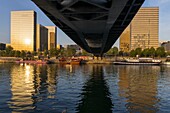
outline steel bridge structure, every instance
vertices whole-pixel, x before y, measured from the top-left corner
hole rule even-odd
[[[113,45],[119,37],[124,30],[129,24],[145,0],[32,0],[52,21],[52,22],[64,32],[77,44],[81,47],[88,52],[93,54],[96,56],[101,56],[109,50]]]

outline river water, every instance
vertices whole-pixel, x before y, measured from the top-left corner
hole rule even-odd
[[[123,113],[127,112],[132,113],[166,113],[170,112],[170,67],[166,66],[126,66],[104,65],[40,65],[6,64],[0,64],[0,113],[62,113],[63,109],[67,111],[67,113]]]

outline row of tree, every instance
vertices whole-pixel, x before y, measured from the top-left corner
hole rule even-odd
[[[0,52],[0,56],[3,57],[23,57],[21,58],[26,57],[42,56],[59,57],[69,57],[79,55],[86,55],[91,56],[91,54],[86,52],[86,51],[83,50],[81,53],[77,53],[75,49],[71,48],[64,49],[64,48],[59,50],[57,49],[52,49],[48,51],[46,50],[43,52],[40,51],[38,52],[23,51],[13,50],[14,49],[10,46],[6,47],[6,50],[1,50]],[[119,51],[117,47],[114,47],[110,49],[106,54],[106,55],[119,56],[129,56],[134,57],[138,56],[143,57],[164,57],[168,55],[170,55],[170,53],[169,52],[165,52],[165,51],[164,47],[159,47],[156,49],[152,47],[151,48],[147,48],[143,50],[141,48],[137,48],[134,50],[129,51],[131,52],[127,52]]]
[[[129,56],[134,57],[138,56],[143,57],[167,57],[165,56],[170,55],[170,52],[166,52],[164,48],[165,47],[159,47],[156,49],[152,47],[151,48],[147,48],[143,50],[141,49],[143,48],[137,48],[134,50],[129,51],[131,52],[127,52],[119,51],[117,47],[114,47],[110,49],[106,54],[107,55],[122,56]]]
[[[76,55],[76,50],[72,48],[64,49],[59,49],[61,50],[56,49],[52,49],[48,51],[49,50],[42,51],[44,52],[40,51],[39,52],[33,51],[34,52],[27,51],[21,50],[23,51],[13,50],[13,48],[11,46],[7,46],[5,50],[0,50],[0,56],[3,57],[23,57],[21,58],[27,57],[42,56],[59,57],[57,56],[61,57],[59,56],[64,57],[68,57]]]

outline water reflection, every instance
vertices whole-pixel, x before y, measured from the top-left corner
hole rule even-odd
[[[170,112],[170,67],[164,66],[124,66],[102,65],[71,65],[73,66],[67,65],[63,66],[55,65],[28,65],[6,64],[0,64],[0,112],[5,113],[9,113],[13,112],[24,113],[28,112],[35,113],[43,113],[41,112],[50,113],[60,113],[67,108],[68,113],[108,113],[115,112],[119,113],[126,112],[144,112],[148,113],[163,112]]]
[[[33,66],[35,65],[31,65],[23,64],[25,65],[20,64],[22,65],[16,65],[11,68],[11,91],[12,95],[11,100],[9,103],[9,108],[13,110],[15,112],[19,111],[20,112],[25,111],[30,112],[34,110],[35,111],[40,111],[44,109],[44,106],[40,104],[47,103],[47,100],[45,99],[51,99],[55,98],[56,88],[57,83],[56,74],[56,66],[50,66],[50,67],[46,65],[39,65]],[[46,109],[48,110],[50,106],[48,104]]]
[[[120,97],[124,97],[126,102],[126,107],[127,111],[132,112],[137,112],[154,113],[158,111],[158,107],[157,104],[159,101],[159,99],[157,99],[157,93],[158,93],[157,89],[158,75],[159,70],[160,72],[160,67],[156,66],[123,66],[119,67],[119,80],[118,84],[119,88],[119,93]]]
[[[112,102],[110,98],[109,88],[108,87],[105,80],[104,79],[103,66],[97,65],[93,65],[89,67],[93,68],[92,69],[92,72],[90,77],[88,81],[87,81],[83,87],[81,95],[82,98],[79,103],[77,109],[77,113],[111,113],[112,111],[112,106],[113,108]]]
[[[33,80],[34,82],[33,71],[33,66],[27,65],[22,66],[18,65],[11,68],[11,88],[12,96],[10,104],[10,108],[17,110],[15,111],[20,111],[25,110],[34,109],[34,105],[33,107],[32,105],[34,102],[32,98],[32,96],[34,93],[35,92],[34,85]]]

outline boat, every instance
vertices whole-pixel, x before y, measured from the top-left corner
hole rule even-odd
[[[70,60],[70,64],[81,64],[82,59],[78,59],[80,58],[76,59],[78,58],[73,58]]]
[[[60,58],[59,60],[59,64],[69,64],[69,61],[65,58]]]
[[[50,64],[50,61],[46,60],[18,60],[20,61],[16,61],[16,63],[21,63],[34,64]]]
[[[165,65],[170,65],[170,56],[167,56],[166,60],[165,61],[165,62],[161,63]]]
[[[70,59],[62,58],[60,60],[59,58],[59,63],[62,64],[70,64],[74,65],[77,64],[81,64],[82,59],[77,58],[73,58],[69,60]]]
[[[141,58],[137,59],[125,59],[125,61],[119,61],[113,62],[113,64],[118,65],[160,65],[161,64],[161,60],[159,60],[151,58]]]

